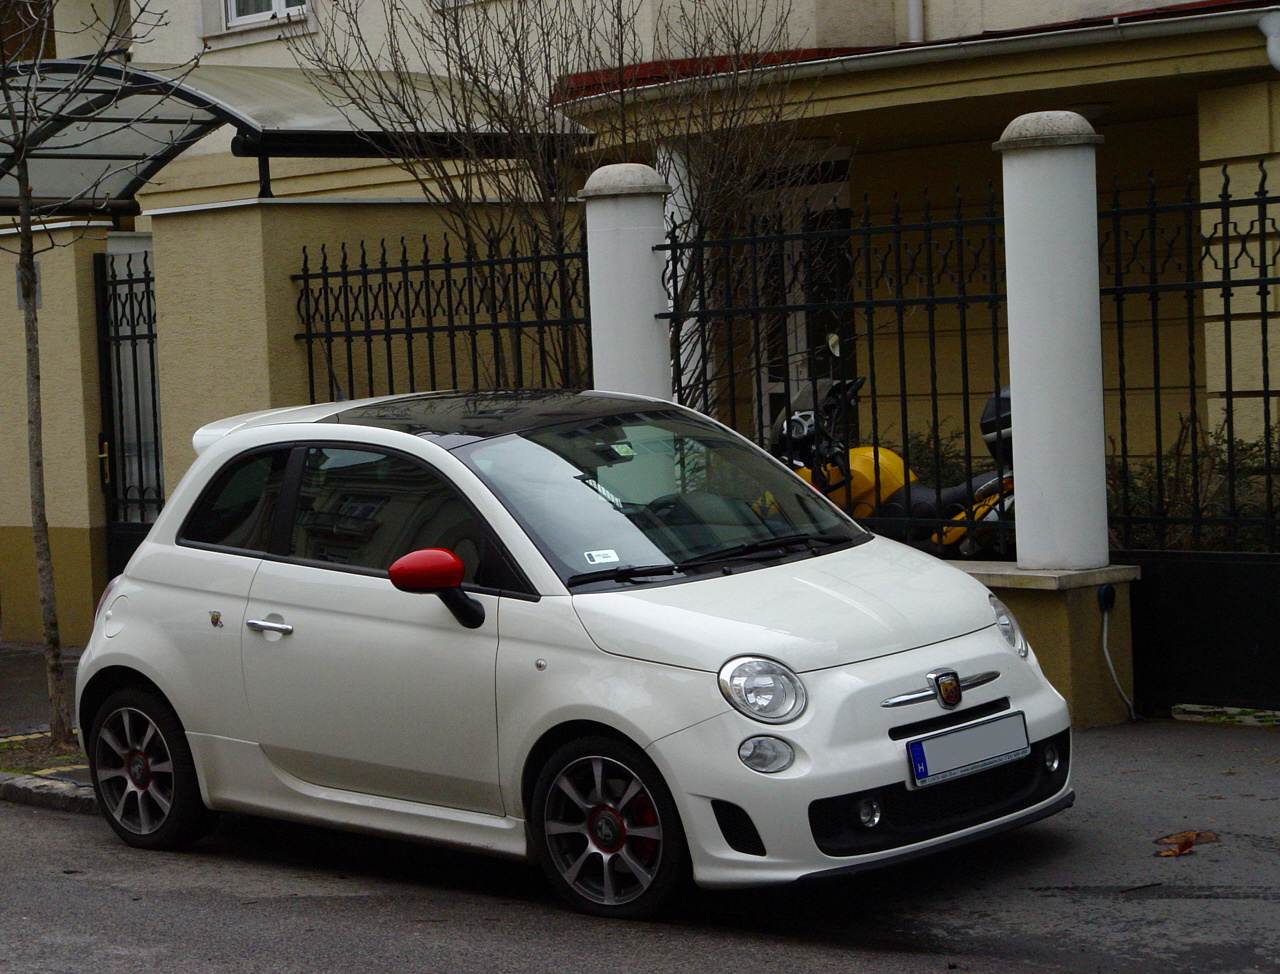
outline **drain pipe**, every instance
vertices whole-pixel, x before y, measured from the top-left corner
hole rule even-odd
[[[924,0],[907,0],[907,43],[919,44],[924,42]]]
[[[1130,723],[1138,720],[1133,703],[1126,694],[1119,678],[1108,646],[1109,628],[1109,616],[1116,603],[1116,590],[1113,584],[1100,585],[1096,593],[1099,608],[1102,618],[1101,649],[1115,688],[1127,708]]]
[[[1280,72],[1280,11],[1273,11],[1263,15],[1258,22],[1258,29],[1268,38],[1266,47],[1268,59],[1272,67]]]

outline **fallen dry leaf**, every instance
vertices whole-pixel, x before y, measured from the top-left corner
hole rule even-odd
[[[1184,839],[1174,848],[1164,850],[1155,854],[1158,857],[1171,857],[1187,855],[1194,853],[1193,844],[1190,839]]]
[[[1157,844],[1168,845],[1179,845],[1185,841],[1194,844],[1201,844],[1219,841],[1219,837],[1215,832],[1208,830],[1188,830],[1161,837],[1153,841]]]

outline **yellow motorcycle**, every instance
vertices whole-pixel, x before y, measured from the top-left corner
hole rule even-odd
[[[936,553],[970,557],[996,553],[1000,543],[1000,524],[1013,518],[1014,486],[1008,388],[1001,389],[989,398],[979,422],[984,440],[998,470],[981,473],[949,487],[931,487],[923,484],[898,453],[884,446],[846,447],[836,434],[866,381],[865,377],[832,381],[813,409],[797,409],[775,424],[772,453],[853,517],[872,520],[877,532]]]

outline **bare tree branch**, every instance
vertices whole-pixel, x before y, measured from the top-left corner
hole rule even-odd
[[[767,170],[794,161],[797,131],[808,101],[781,66],[797,42],[788,32],[789,3],[766,4],[756,0],[718,0],[662,5],[650,30],[642,27],[642,0],[530,0],[442,7],[413,0],[335,0],[315,13],[311,29],[285,28],[293,54],[337,109],[369,117],[393,137],[386,155],[415,179],[426,197],[441,202],[456,232],[466,235],[518,232],[553,246],[563,242],[580,217],[573,197],[588,172],[609,161],[646,161],[690,183],[685,221],[704,227],[721,225],[743,210],[744,195],[762,194]],[[439,131],[441,139],[423,139],[423,130]],[[500,207],[476,207],[483,200],[499,201]]]

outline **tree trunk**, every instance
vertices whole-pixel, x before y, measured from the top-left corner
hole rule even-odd
[[[19,276],[25,328],[28,444],[31,514],[41,612],[42,630],[50,710],[50,733],[55,742],[70,743],[72,739],[70,708],[62,659],[46,503],[43,456],[43,440],[36,266],[34,256],[34,235],[33,208],[26,157],[19,154],[15,172],[19,189]]]

